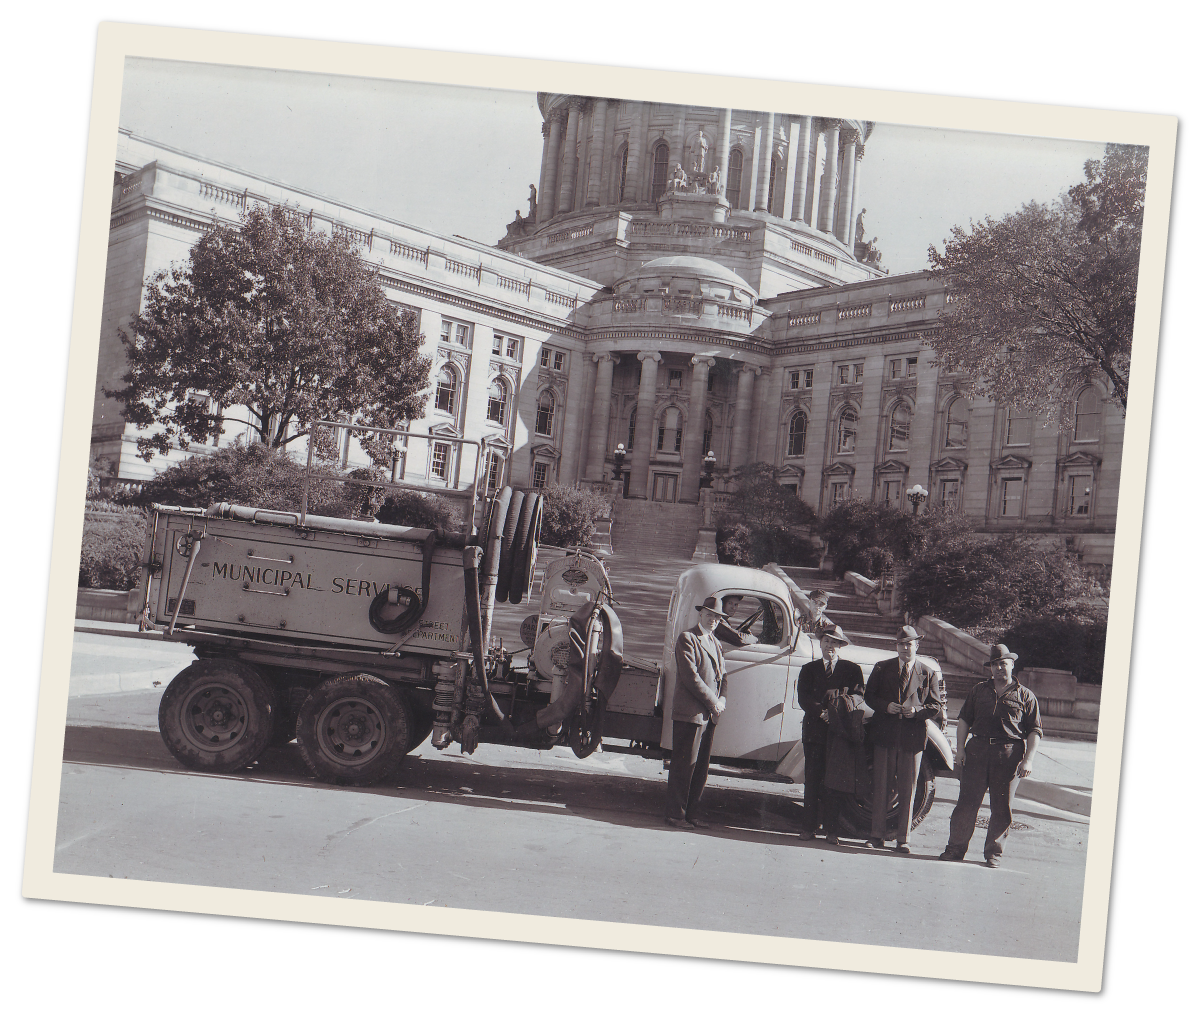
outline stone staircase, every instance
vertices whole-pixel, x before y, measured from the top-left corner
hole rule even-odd
[[[690,559],[696,545],[697,533],[703,521],[703,508],[699,506],[628,499],[616,499],[613,506],[611,539],[614,553],[625,558],[649,556]]]

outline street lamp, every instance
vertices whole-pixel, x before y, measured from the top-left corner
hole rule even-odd
[[[713,476],[717,461],[714,452],[710,449],[703,459],[702,463],[703,469],[703,476],[700,482],[700,487],[705,488],[712,488]]]
[[[912,511],[915,516],[920,507],[927,499],[929,495],[928,491],[918,484],[907,490],[906,495],[909,501],[912,505]]]
[[[622,474],[622,470],[626,456],[626,451],[623,443],[618,443],[613,455],[614,467],[613,476],[613,480],[621,480]]]

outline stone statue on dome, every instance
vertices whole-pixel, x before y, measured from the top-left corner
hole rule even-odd
[[[865,242],[865,226],[864,222],[866,211],[865,206],[858,214],[856,222],[854,239],[856,244]]]
[[[701,131],[694,140],[691,149],[691,155],[692,173],[703,177],[706,173],[707,157],[709,145],[705,134]]]
[[[672,174],[668,182],[668,189],[672,191],[678,191],[686,189],[689,181],[688,175],[680,163],[676,162],[673,169]]]
[[[721,195],[721,171],[719,166],[714,166],[707,179],[706,188],[706,192],[711,195]]]
[[[536,220],[537,196],[537,188],[532,182],[529,186],[529,196],[528,200],[529,206],[528,220]]]

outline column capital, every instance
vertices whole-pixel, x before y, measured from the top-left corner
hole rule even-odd
[[[567,105],[571,108],[581,109],[588,103],[589,99],[585,96],[572,95],[568,97]]]
[[[694,355],[690,360],[690,364],[694,367],[702,364],[711,369],[715,364],[716,358],[712,356],[702,355]]]
[[[593,354],[593,360],[597,365],[607,361],[616,364],[620,362],[620,354],[615,352],[602,352]]]
[[[739,372],[746,373],[752,373],[756,376],[760,375],[762,371],[762,367],[749,363],[744,363]]]
[[[661,363],[662,359],[661,353],[657,351],[644,351],[638,353],[637,357],[639,361],[643,362],[648,361],[654,361],[656,364]]]
[[[548,137],[551,129],[549,120],[545,120],[542,125],[541,129],[543,137]]]

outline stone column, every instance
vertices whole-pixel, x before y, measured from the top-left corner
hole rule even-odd
[[[753,210],[755,202],[756,188],[758,178],[762,145],[761,141],[763,132],[762,118],[760,114],[756,116],[753,144],[751,151],[751,164],[749,173],[747,176],[744,153],[743,157],[742,191],[746,196],[744,207]],[[739,206],[743,206],[741,202],[741,194],[739,194]]]
[[[814,126],[809,151],[809,165],[806,183],[807,191],[802,212],[802,220],[814,228],[818,219],[817,208],[817,202],[819,198],[820,180],[818,171],[820,163],[819,159],[822,134],[814,122]]]
[[[845,145],[842,152],[839,194],[839,204],[837,218],[837,237],[844,245],[851,242],[852,215],[852,207],[857,148],[856,138],[852,138]]]
[[[550,136],[551,129],[549,122],[542,122],[542,132],[544,140],[540,174],[538,184],[537,203],[534,216],[535,222],[541,222],[543,218],[543,208],[547,202],[548,195],[546,191],[547,177],[549,170]]]
[[[766,114],[766,121],[762,136],[757,186],[757,198],[754,205],[754,209],[770,212],[769,201],[770,183],[773,166],[773,160],[772,155],[774,143],[773,137],[775,117],[774,112]]]
[[[697,503],[699,499],[699,483],[701,470],[704,427],[709,372],[715,361],[713,357],[693,356],[690,361],[693,368],[688,407],[688,418],[682,442],[682,471],[678,501],[686,503]]]
[[[836,188],[838,169],[839,143],[840,129],[836,121],[825,130],[826,154],[825,168],[821,184],[820,201],[817,225],[818,230],[827,233],[832,233],[836,206]]]
[[[587,438],[584,428],[584,416],[587,405],[586,393],[588,373],[594,367],[583,352],[571,351],[565,396],[565,408],[560,449],[559,481],[565,484],[574,484],[582,475],[581,455],[586,452]]]
[[[788,221],[794,217],[792,212],[796,178],[796,166],[798,159],[798,148],[800,133],[800,122],[794,118],[789,125],[787,157],[787,162],[785,172],[785,186],[781,216]]]
[[[728,180],[728,169],[730,146],[732,110],[727,108],[722,110],[717,140],[716,164],[720,171],[720,180],[719,193],[723,196]]]
[[[611,405],[611,396],[614,366],[620,357],[613,353],[600,353],[593,356],[597,368],[590,427],[585,476],[586,481],[600,482],[606,479],[606,455]]]
[[[798,155],[795,168],[794,190],[791,219],[798,221],[805,221],[805,206],[808,195],[808,183],[812,127],[812,116],[803,116],[799,122],[799,138],[796,145]]]
[[[746,446],[746,463],[751,463],[759,460],[759,442],[764,390],[769,384],[772,378],[771,367],[767,366],[765,372],[760,372],[756,377],[752,387],[752,406]]]
[[[744,364],[738,376],[734,417],[731,443],[730,464],[731,470],[749,463],[747,455],[755,378],[760,371],[759,367],[749,364]]]
[[[635,103],[635,110],[631,123],[628,146],[628,156],[626,167],[625,197],[623,203],[639,203],[641,189],[640,184],[642,168],[642,160],[645,146],[647,103]]]
[[[558,201],[558,213],[567,213],[572,210],[577,164],[577,148],[579,119],[582,103],[582,98],[572,96],[569,100],[569,107],[566,134],[563,144],[564,163]]]
[[[684,146],[686,125],[685,126],[686,107],[680,105],[676,110],[675,118],[669,139],[668,174],[672,173],[675,163],[683,164],[684,157],[683,144]],[[691,170],[686,166],[682,166],[687,171]]]
[[[598,206],[600,202],[601,178],[603,162],[604,137],[608,106],[608,99],[596,99],[593,104],[591,150],[588,184],[584,204],[585,208]]]
[[[657,352],[639,352],[638,359],[642,364],[637,406],[635,445],[632,449],[629,499],[646,499],[650,458],[656,431],[654,412],[658,365],[661,361],[661,354]]]
[[[857,147],[855,160],[853,164],[853,181],[849,217],[849,237],[848,242],[852,256],[855,254],[854,246],[855,242],[855,220],[859,205],[859,187],[864,149],[860,143]]]
[[[606,100],[607,108],[605,117],[606,123],[601,160],[601,204],[610,205],[615,202],[615,195],[613,191],[613,174],[612,169],[616,123],[620,104],[618,100]]]
[[[557,192],[561,149],[561,112],[551,112],[549,121],[550,129],[548,145],[548,153],[542,192],[539,198],[538,213],[538,224],[543,223],[555,215],[558,198]]]

